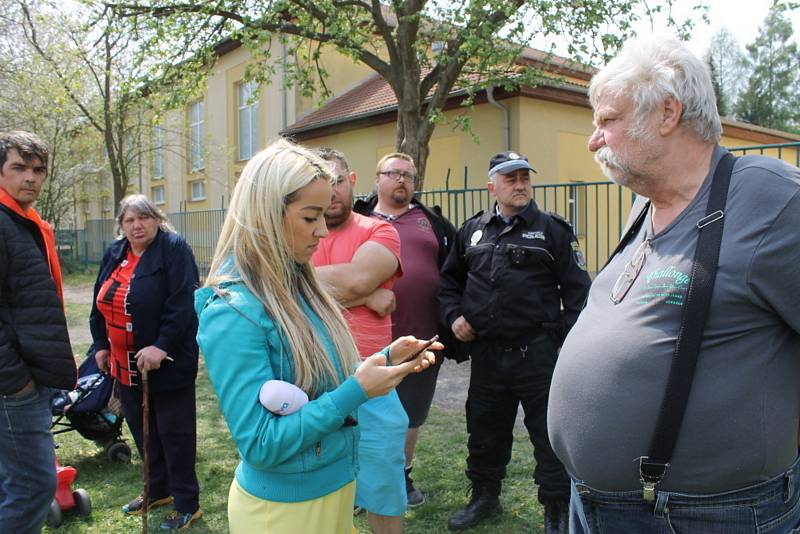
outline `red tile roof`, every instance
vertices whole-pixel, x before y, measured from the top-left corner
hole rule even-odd
[[[396,108],[397,100],[391,88],[381,76],[374,74],[353,88],[327,101],[319,108],[309,113],[287,128],[286,133],[294,133],[314,127],[318,127],[332,123],[338,122],[345,118],[353,119],[378,113]]]
[[[385,80],[377,74],[373,74],[357,85],[341,94],[330,99],[319,108],[309,113],[285,129],[282,133],[290,135],[308,132],[330,126],[347,123],[360,119],[395,111],[397,107],[397,100],[391,88]],[[555,70],[564,69],[564,73],[580,81],[567,81],[554,77],[549,80],[545,79],[541,86],[576,94],[586,95],[589,79],[596,70],[592,67],[582,66],[564,58],[526,47],[520,55],[522,65],[531,62],[555,66]],[[755,143],[766,144],[790,141],[800,141],[800,136],[722,117],[725,135],[730,135],[752,140]],[[463,88],[455,87],[451,93],[450,98],[464,94]],[[469,77],[477,81],[477,75]]]
[[[397,108],[397,100],[394,93],[388,83],[379,75],[373,74],[356,86],[340,95],[331,98],[319,108],[310,112],[288,127],[281,133],[292,135],[328,126],[347,122],[392,111]],[[561,87],[579,91],[585,91],[585,85],[554,79],[546,85]],[[455,87],[451,93],[450,98],[464,93],[463,88]],[[477,81],[478,75],[468,77]]]

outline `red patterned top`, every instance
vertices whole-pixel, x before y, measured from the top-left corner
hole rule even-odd
[[[139,257],[128,250],[126,258],[121,262],[102,285],[98,294],[96,305],[105,320],[110,347],[110,354],[109,363],[111,375],[123,385],[139,385],[139,374],[134,357],[136,353],[133,329],[132,318],[128,310],[127,298],[130,286]]]

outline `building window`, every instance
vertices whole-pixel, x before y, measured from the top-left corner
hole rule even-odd
[[[203,101],[198,101],[189,105],[188,112],[189,140],[189,171],[195,171],[204,168],[204,149],[203,145],[204,129],[204,124]]]
[[[157,205],[163,205],[165,202],[165,187],[162,185],[151,188],[153,189],[151,195],[153,202]]]
[[[153,126],[153,141],[152,139],[153,147],[152,172],[153,179],[163,178],[164,174],[164,135],[163,126],[159,125]]]
[[[190,197],[192,201],[199,201],[205,199],[205,184],[203,180],[198,180],[190,182],[190,190],[191,194]]]
[[[256,95],[258,84],[254,81],[243,83],[238,84],[238,160],[247,160],[257,152],[259,140],[259,103]]]

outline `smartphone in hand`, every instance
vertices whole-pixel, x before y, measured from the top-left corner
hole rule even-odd
[[[409,360],[413,360],[425,351],[434,343],[439,340],[439,335],[437,334],[425,342],[424,346],[410,357]]]

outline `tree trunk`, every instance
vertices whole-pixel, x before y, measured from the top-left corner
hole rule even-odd
[[[402,138],[398,137],[397,150],[412,157],[416,166],[418,177],[418,181],[416,185],[416,190],[424,190],[426,166],[430,150],[429,143],[433,129],[424,116],[420,116],[418,111],[422,106],[398,106],[398,132],[403,132]],[[400,108],[408,109],[412,108],[408,111],[404,111]]]
[[[417,170],[418,180],[416,186],[416,190],[424,190],[426,166],[429,153],[428,143],[421,138],[419,131],[410,132],[406,129],[406,135],[397,150],[411,156],[414,161]]]

